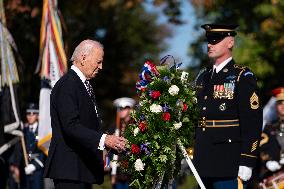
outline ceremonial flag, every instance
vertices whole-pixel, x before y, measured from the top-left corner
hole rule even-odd
[[[13,39],[10,33],[6,27],[6,21],[3,0],[0,0],[0,62],[1,66],[0,73],[0,154],[7,150],[10,146],[14,144],[15,140],[8,141],[8,142],[4,140],[4,133],[8,133],[13,134],[13,131],[19,127],[20,123],[18,109],[18,104],[16,99],[17,99],[15,91],[15,85],[19,82],[19,78],[17,68],[13,51],[17,53],[17,48]]]
[[[41,83],[41,87],[39,105],[39,128],[38,133],[39,137],[38,146],[47,156],[52,133],[51,129],[50,106],[50,97],[51,89],[62,75],[66,72],[67,68],[67,63],[63,45],[62,33],[60,20],[59,18],[57,4],[58,6],[57,0],[44,0],[43,5],[41,26],[40,37],[40,55],[38,64],[37,71],[40,75],[42,81]]]

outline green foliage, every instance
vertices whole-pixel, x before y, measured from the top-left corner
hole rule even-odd
[[[143,62],[146,57],[156,60],[160,52],[166,48],[163,39],[169,35],[169,31],[165,25],[160,25],[156,23],[157,15],[147,13],[144,7],[140,2],[129,7],[126,1],[116,0],[107,0],[103,1],[97,0],[90,1],[86,0],[77,1],[73,0],[58,0],[58,7],[61,13],[63,26],[64,45],[68,60],[70,58],[75,47],[83,40],[88,38],[100,41],[104,46],[105,54],[104,59],[103,70],[96,79],[96,93],[100,107],[102,107],[102,114],[106,117],[114,117],[115,111],[111,101],[118,97],[135,95],[135,91],[133,87],[137,78],[131,77],[140,65],[136,62]],[[10,0],[5,2],[6,10],[6,14],[8,27],[12,34],[18,47],[20,55],[23,57],[24,64],[18,64],[20,72],[21,87],[20,91],[20,102],[23,109],[26,101],[38,101],[40,86],[40,81],[38,76],[34,74],[38,59],[42,1],[36,1]],[[110,119],[104,119],[106,124],[110,125]]]
[[[192,146],[194,126],[197,124],[198,114],[196,103],[195,91],[191,86],[187,77],[182,76],[185,72],[182,73],[174,68],[169,70],[166,66],[158,67],[158,74],[148,81],[146,88],[141,87],[139,94],[139,106],[136,111],[132,114],[133,123],[128,126],[126,130],[125,136],[129,142],[129,147],[130,151],[121,161],[121,165],[126,164],[125,171],[129,173],[130,177],[130,181],[132,188],[143,188],[141,189],[152,188],[157,183],[159,179],[164,177],[165,184],[176,175],[177,175],[180,169],[180,163],[183,158],[181,152],[177,149],[176,142],[178,137],[186,147]],[[137,160],[140,164],[141,170],[137,167]]]
[[[274,69],[269,63],[269,62],[261,57],[261,54],[265,53],[265,48],[261,45],[259,43],[256,39],[255,41],[255,35],[251,34],[249,35],[245,35],[241,33],[239,33],[237,38],[238,42],[237,47],[233,52],[234,57],[237,57],[238,64],[246,65],[247,66],[255,72],[255,74],[259,76],[259,78],[263,78],[270,75],[274,73]],[[263,86],[263,80],[259,80],[259,86]],[[252,60],[254,60],[254,63],[252,63]]]

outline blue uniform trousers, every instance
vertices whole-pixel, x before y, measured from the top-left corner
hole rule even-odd
[[[207,189],[246,189],[246,184],[244,184],[242,180],[238,178],[209,178],[203,177],[202,180],[206,188]]]
[[[43,189],[43,171],[42,169],[40,170],[36,170],[33,174],[29,175],[26,176],[26,185],[25,189]]]
[[[115,189],[128,189],[129,187],[128,188],[128,183],[126,182],[117,182],[115,185]]]

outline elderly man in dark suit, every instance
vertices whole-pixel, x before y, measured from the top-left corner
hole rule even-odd
[[[125,148],[126,138],[110,135],[102,134],[100,114],[99,115],[93,88],[90,84],[89,80],[95,77],[102,68],[104,52],[102,45],[98,42],[90,40],[83,40],[76,48],[72,56],[71,60],[73,64],[70,70],[57,82],[52,91],[50,108],[51,114],[52,134],[52,138],[45,170],[45,177],[54,179],[55,189],[84,189],[91,188],[92,183],[103,184],[104,171],[102,150],[106,147],[118,151],[123,151]]]

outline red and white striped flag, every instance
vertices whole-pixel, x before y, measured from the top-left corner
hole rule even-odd
[[[41,24],[40,43],[40,56],[37,68],[37,72],[39,72],[42,81],[41,83],[41,87],[39,105],[39,128],[38,133],[39,137],[38,146],[47,156],[50,142],[52,135],[51,125],[50,110],[50,97],[51,89],[59,79],[67,70],[67,63],[66,56],[64,51],[60,19],[59,18],[57,4],[58,6],[57,0],[43,0],[43,11]]]

